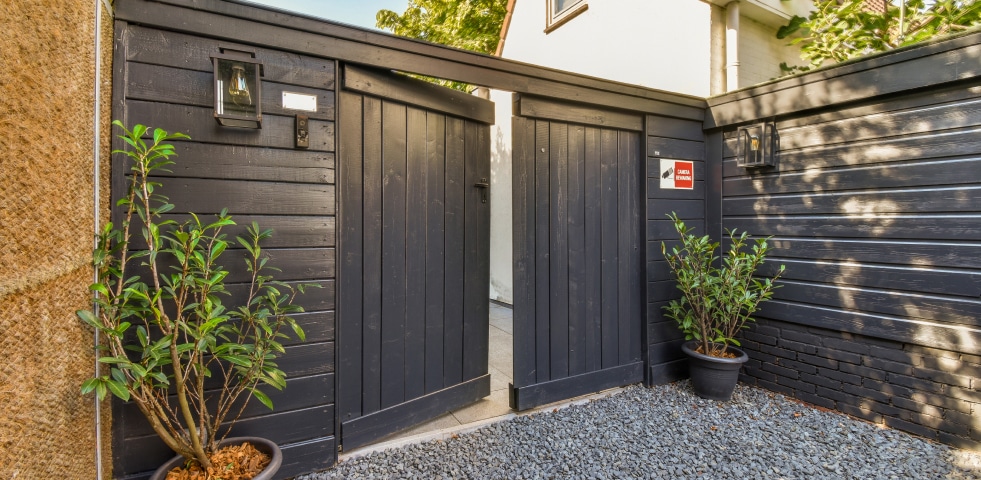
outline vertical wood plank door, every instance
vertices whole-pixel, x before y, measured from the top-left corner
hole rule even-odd
[[[642,346],[644,309],[644,275],[643,208],[644,176],[640,132],[630,130],[573,123],[561,120],[514,116],[513,121],[513,147],[514,337],[514,382],[510,387],[511,408],[521,410],[643,380]],[[563,109],[559,115],[570,116],[575,109]]]
[[[345,450],[357,448],[483,398],[490,393],[488,362],[489,207],[487,184],[490,176],[489,123],[493,122],[493,103],[406,77],[348,66],[344,67],[344,88],[339,95],[339,171],[338,376],[337,399],[341,446]]]

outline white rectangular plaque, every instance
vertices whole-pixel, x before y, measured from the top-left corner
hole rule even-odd
[[[299,110],[303,111],[316,112],[317,110],[317,96],[314,95],[283,91],[282,94],[282,105],[284,109]]]

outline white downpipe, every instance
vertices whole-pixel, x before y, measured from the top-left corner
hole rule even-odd
[[[94,38],[94,102],[93,125],[93,157],[94,169],[93,208],[94,246],[97,246],[97,240],[100,230],[99,212],[100,208],[100,175],[101,99],[101,10],[102,0],[94,0],[95,25]],[[103,476],[102,465],[102,439],[101,404],[97,395],[93,395],[95,407],[95,444],[96,480],[102,480]],[[100,366],[97,352],[94,367],[95,376],[100,374]],[[95,328],[94,335],[94,348],[99,346],[99,331]],[[98,281],[98,275],[93,266],[93,273],[94,281]],[[98,309],[97,305],[93,303],[93,308]]]
[[[725,8],[726,12],[726,91],[732,91],[739,88],[739,78],[738,71],[739,67],[738,48],[738,39],[740,12],[739,1],[734,1],[727,4]]]

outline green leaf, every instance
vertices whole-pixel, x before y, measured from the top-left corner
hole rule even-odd
[[[81,394],[87,394],[95,390],[100,382],[101,382],[100,378],[90,378],[82,383],[81,390]]]
[[[223,357],[224,359],[236,365],[248,368],[252,366],[252,361],[248,357],[237,355],[231,355]]]
[[[779,39],[784,39],[800,30],[801,26],[807,21],[807,18],[794,15],[790,20],[788,24],[780,27],[777,32],[776,37]]]
[[[75,313],[82,321],[89,325],[101,330],[105,328],[103,324],[93,312],[88,310],[79,310]]]
[[[139,342],[142,347],[146,347],[148,344],[148,339],[146,329],[142,326],[138,326],[136,331],[137,337]]]
[[[105,384],[112,393],[119,398],[127,402],[130,398],[130,393],[126,387],[121,383],[115,380],[107,379],[105,382]]]
[[[95,387],[96,394],[99,400],[104,400],[108,392],[106,386],[105,382],[100,378]]]
[[[273,404],[270,398],[265,394],[256,388],[252,388],[250,391],[253,396],[264,405],[271,410],[273,410]]]

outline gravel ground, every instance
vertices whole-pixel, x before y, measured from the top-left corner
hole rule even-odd
[[[686,381],[652,388],[630,387],[616,395],[559,410],[514,418],[444,441],[431,441],[346,460],[331,470],[302,477],[296,480],[377,478],[448,479],[551,479],[584,478],[607,479],[630,478],[687,479],[981,479],[981,454],[953,449],[896,431],[805,406],[776,393],[740,385],[729,404],[698,399]]]

